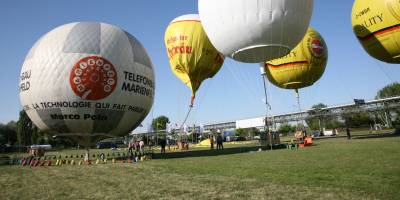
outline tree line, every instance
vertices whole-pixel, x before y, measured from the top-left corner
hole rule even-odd
[[[334,115],[331,113],[318,113],[318,110],[327,107],[327,104],[320,103],[313,106],[312,107],[314,110],[310,113],[312,116],[306,119],[306,123],[311,130],[320,130],[323,128],[329,129],[344,128],[375,128],[374,125],[380,125],[381,128],[400,128],[400,109],[385,109],[381,111],[373,112],[359,112],[355,113],[349,112],[345,112],[340,115]],[[400,96],[400,84],[396,82],[388,85],[383,88],[377,92],[375,99],[381,99],[393,97]],[[285,133],[293,132],[298,128],[296,125],[284,124],[280,126],[279,131]]]
[[[326,114],[322,115],[311,116],[305,120],[308,126],[312,130],[318,130],[322,127],[329,129],[348,127],[351,128],[366,128],[372,125],[380,122],[384,122],[384,125],[391,127],[400,127],[400,109],[392,109],[371,113],[367,112],[353,113],[346,113],[339,116]],[[4,151],[4,149],[10,146],[28,146],[34,144],[50,144],[55,145],[60,144],[66,146],[73,146],[77,145],[73,141],[65,139],[60,139],[56,140],[48,133],[40,131],[32,122],[24,110],[19,112],[19,118],[17,122],[11,121],[6,124],[0,124],[0,151]],[[389,97],[400,96],[400,83],[395,82],[386,86],[377,92],[376,99],[389,98]],[[166,124],[170,122],[167,116],[161,116],[152,120],[152,125],[153,130],[166,130]],[[294,132],[298,127],[287,124],[282,124],[279,131],[283,133]],[[245,131],[240,129],[236,133],[237,136],[244,136],[249,134],[254,135],[258,135],[260,134],[258,130],[253,129]],[[311,107],[318,110],[319,109],[327,107],[324,103],[319,103]]]
[[[54,146],[60,145],[64,147],[67,146],[76,146],[77,144],[71,140],[67,139],[56,139],[52,137],[49,133],[41,131],[35,126],[26,113],[23,109],[19,114],[19,118],[17,122],[11,121],[6,124],[0,124],[0,152],[10,152],[14,151],[23,150],[28,146],[35,144],[50,144]]]

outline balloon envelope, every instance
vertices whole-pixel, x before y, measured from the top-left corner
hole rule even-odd
[[[154,90],[154,75],[152,63],[145,50],[138,40],[128,33],[117,27],[108,24],[91,22],[80,22],[67,24],[56,28],[39,39],[29,52],[22,67],[20,79],[20,101],[27,114],[37,127],[44,131],[50,131],[65,136],[90,136],[101,135],[118,136],[125,135],[138,126],[147,115],[153,104]]]
[[[353,29],[359,41],[370,56],[387,63],[400,63],[400,1],[396,0],[356,0],[354,3],[352,13],[352,21]]]
[[[222,53],[238,61],[252,63],[259,63],[286,55],[292,49],[298,44],[303,37],[309,25],[313,7],[313,0],[213,0],[198,0],[198,6],[199,12],[202,23],[207,34],[214,46]]]
[[[322,75],[327,64],[328,52],[326,45],[320,34],[313,29],[309,28],[304,38],[289,54],[281,58],[275,59],[264,64],[267,76],[271,83],[281,88],[290,89],[297,89],[309,86],[316,82]]]
[[[168,27],[165,34],[165,44],[169,59],[171,69],[176,76],[191,89],[193,97],[200,86],[202,81],[213,76],[218,72],[222,65],[225,57],[219,53],[211,43],[204,31],[198,15],[193,14],[178,17],[171,22]]]

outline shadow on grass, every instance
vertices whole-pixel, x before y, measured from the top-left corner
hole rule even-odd
[[[263,150],[270,150],[270,146],[252,146],[250,147],[232,147],[219,150],[215,149],[199,150],[184,151],[176,152],[171,152],[164,154],[158,153],[154,153],[153,155],[153,159],[168,159],[176,158],[197,157],[206,157],[210,156],[229,155],[234,154],[247,153],[251,151],[258,151],[260,147]],[[274,146],[273,150],[274,149],[279,149],[286,148],[286,144],[285,146],[281,145],[277,146]]]
[[[389,133],[386,133],[382,134],[375,134],[363,135],[353,136],[352,139],[368,139],[381,138],[396,137],[400,137],[400,135],[398,134]]]
[[[384,133],[370,134],[366,134],[360,135],[356,134],[352,135],[351,139],[370,139],[379,138],[396,137],[400,137],[400,134],[398,134],[391,132],[382,132]],[[314,140],[318,140],[333,139],[343,138],[347,138],[347,135],[342,135],[338,136],[326,136],[318,137],[314,138]]]

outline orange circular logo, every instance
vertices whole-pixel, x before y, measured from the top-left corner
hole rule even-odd
[[[321,42],[322,41],[316,38],[313,38],[311,41],[310,47],[311,51],[314,56],[318,57],[322,56],[325,52],[325,49],[323,43]]]
[[[71,87],[75,94],[83,99],[92,100],[99,100],[104,98],[108,96],[115,90],[117,82],[117,73],[112,63],[105,59],[101,57],[97,56],[90,56],[81,59],[74,65],[71,71],[70,76],[70,83]]]

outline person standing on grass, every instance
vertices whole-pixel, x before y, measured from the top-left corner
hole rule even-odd
[[[347,135],[347,139],[351,139],[351,135],[349,127],[347,127],[346,130]]]
[[[212,135],[211,135],[209,139],[210,141],[210,145],[211,147],[209,148],[214,149],[214,139]]]
[[[128,153],[133,159],[133,152],[134,144],[134,140],[133,139],[129,141],[128,146]]]
[[[221,134],[220,133],[217,137],[217,149],[223,149],[223,138]]]
[[[160,140],[161,149],[161,153],[163,154],[167,153],[165,151],[166,144],[166,141],[164,138]]]
[[[139,140],[136,140],[135,138],[135,145],[134,143],[135,149],[135,158],[139,156],[140,155],[140,151]]]
[[[142,140],[140,140],[139,145],[139,152],[142,157],[144,154],[144,141]]]

